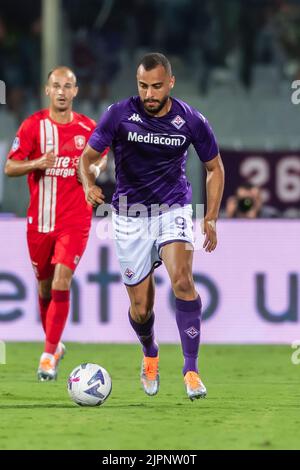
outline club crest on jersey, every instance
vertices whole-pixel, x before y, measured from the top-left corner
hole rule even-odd
[[[83,150],[85,148],[86,140],[85,136],[79,135],[74,137],[75,143],[76,148],[79,150]]]
[[[184,125],[186,121],[178,115],[170,122],[179,130],[183,125]]]
[[[134,113],[129,119],[128,117],[128,121],[139,122],[143,122],[139,115],[140,114]]]
[[[19,147],[20,145],[20,141],[19,137],[16,137],[14,140],[14,141],[12,145],[12,151],[16,151]]]

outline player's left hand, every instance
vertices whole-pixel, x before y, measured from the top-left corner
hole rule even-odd
[[[86,191],[86,201],[94,207],[95,207],[104,203],[105,196],[104,195],[102,192],[101,188],[99,186],[93,185]]]
[[[214,251],[217,245],[216,221],[217,220],[207,219],[209,218],[204,218],[203,226],[202,228],[203,234],[205,234],[206,235],[205,240],[203,246],[206,252],[210,252]]]

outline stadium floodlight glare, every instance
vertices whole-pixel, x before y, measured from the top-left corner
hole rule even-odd
[[[0,104],[6,104],[6,86],[4,81],[0,80]]]
[[[6,346],[4,341],[0,341],[0,364],[6,364]]]

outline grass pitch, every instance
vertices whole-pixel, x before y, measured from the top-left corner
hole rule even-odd
[[[225,449],[300,449],[300,366],[291,365],[292,348],[285,346],[202,346],[200,356],[201,374],[208,390],[208,397],[204,400],[190,402],[185,394],[181,373],[182,358],[180,346],[162,345],[160,349],[161,360],[160,364],[161,386],[159,394],[154,397],[146,396],[140,386],[139,379],[141,352],[138,345],[93,345],[67,344],[68,353],[60,366],[58,382],[36,382],[36,370],[43,345],[35,343],[8,343],[7,348],[7,365],[0,365],[0,449],[115,449],[174,450]],[[86,408],[79,407],[70,401],[66,388],[67,377],[73,368],[83,362],[95,362],[105,367],[111,373],[113,384],[112,394],[106,403],[100,407]]]

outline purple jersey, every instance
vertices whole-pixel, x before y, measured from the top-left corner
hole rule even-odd
[[[174,204],[184,205],[191,203],[192,197],[191,184],[186,180],[185,169],[188,148],[192,143],[201,161],[206,162],[216,157],[218,153],[218,147],[213,132],[206,119],[195,109],[178,99],[172,98],[172,105],[170,111],[162,117],[154,117],[146,113],[139,97],[132,97],[110,106],[101,118],[89,141],[89,145],[98,152],[102,152],[109,146],[114,151],[116,170],[116,188],[112,203],[114,208],[119,212],[119,197],[127,197],[127,208],[137,204],[143,204],[150,211],[151,205],[166,204],[170,206]]]

